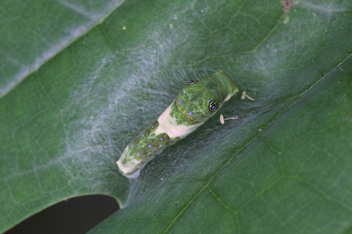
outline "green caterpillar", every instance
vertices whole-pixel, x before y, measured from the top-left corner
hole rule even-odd
[[[138,177],[141,169],[157,154],[161,153],[164,149],[185,137],[194,131],[212,116],[215,114],[218,109],[239,90],[236,85],[229,75],[222,71],[220,71],[211,76],[205,77],[199,80],[190,80],[186,86],[181,91],[169,107],[161,114],[159,118],[152,123],[132,142],[126,147],[117,163],[120,170],[124,175],[130,178]]]

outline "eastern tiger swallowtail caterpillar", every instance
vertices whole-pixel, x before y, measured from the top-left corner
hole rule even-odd
[[[236,85],[229,75],[221,71],[210,76],[197,80],[190,80],[167,109],[160,115],[158,119],[153,122],[132,142],[126,147],[117,163],[120,170],[126,176],[130,178],[138,177],[141,169],[157,154],[161,153],[164,149],[185,137],[197,129],[201,125],[217,112],[218,109],[239,90]]]

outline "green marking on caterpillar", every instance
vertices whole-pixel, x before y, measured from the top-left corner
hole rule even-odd
[[[130,178],[135,178],[139,176],[140,171],[155,155],[160,153],[167,147],[182,139],[194,131],[218,111],[224,102],[228,101],[238,90],[236,85],[229,75],[221,71],[210,76],[197,80],[190,80],[187,85],[183,88],[168,108],[161,114],[157,120],[152,123],[132,142],[126,147],[117,163],[120,170],[124,175]]]

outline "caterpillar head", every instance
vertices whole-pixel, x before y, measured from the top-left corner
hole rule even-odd
[[[225,102],[231,98],[238,90],[236,85],[229,75],[222,71],[221,71],[209,76],[203,78],[199,80],[190,80],[187,84],[181,91],[175,100],[175,104],[173,108],[175,108],[174,113],[180,112],[177,115],[177,120],[181,123],[189,125],[202,123],[204,122],[217,112],[217,111],[223,104]],[[177,112],[176,107],[178,110]]]

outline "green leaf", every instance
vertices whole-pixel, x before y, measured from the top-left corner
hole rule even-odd
[[[348,0],[290,1],[217,1],[146,1],[130,0],[121,5],[116,1],[103,1],[103,5],[81,1],[67,1],[57,5],[38,0],[25,3],[6,1],[0,19],[8,26],[0,29],[0,59],[3,71],[0,77],[0,202],[0,231],[4,231],[29,216],[61,200],[77,195],[103,193],[115,197],[123,208],[91,231],[103,233],[350,233],[352,229],[352,85],[352,2]],[[145,167],[137,179],[129,180],[120,174],[115,163],[126,145],[167,107],[187,80],[211,74],[222,69],[231,75],[240,88],[256,100],[242,99],[238,95],[225,104],[217,114],[195,132],[160,154]],[[238,116],[238,120],[227,120],[222,126],[218,118],[221,113],[225,118]],[[66,37],[69,29],[80,32],[71,37]],[[88,12],[96,12],[95,17],[90,18]]]

